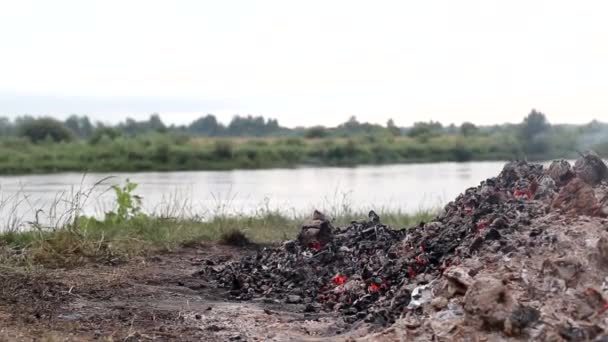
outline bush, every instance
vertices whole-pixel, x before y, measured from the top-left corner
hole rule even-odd
[[[456,161],[460,162],[471,161],[473,158],[473,152],[462,144],[457,144],[457,145],[453,147],[450,151],[451,154],[455,160]]]
[[[122,134],[120,131],[114,128],[106,127],[102,127],[95,130],[89,141],[90,144],[94,145],[98,144],[104,140],[107,141],[112,141],[121,136]]]
[[[228,141],[219,140],[215,142],[213,150],[213,154],[216,158],[221,159],[231,159],[233,156],[233,148],[232,144]]]
[[[460,133],[464,136],[470,136],[474,135],[478,133],[478,129],[477,126],[472,123],[468,122],[466,122],[462,124],[460,128]]]
[[[169,161],[170,153],[170,148],[168,144],[166,143],[160,143],[160,144],[156,146],[154,153],[154,159],[162,163],[166,163]]]
[[[442,132],[443,126],[438,122],[431,121],[429,122],[418,122],[414,123],[413,127],[409,129],[408,133],[407,133],[410,137],[419,139],[425,141],[432,137],[440,135]]]
[[[326,128],[322,126],[315,126],[306,130],[305,135],[306,138],[310,139],[319,138],[323,138],[328,136],[328,132]]]
[[[21,123],[18,127],[19,136],[26,137],[35,143],[49,139],[54,142],[67,141],[73,140],[74,136],[72,131],[59,121],[51,118],[41,118],[37,119],[29,119]]]

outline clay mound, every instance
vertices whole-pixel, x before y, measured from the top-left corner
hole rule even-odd
[[[326,220],[304,225],[300,241],[289,241],[279,248],[268,249],[234,263],[209,266],[201,273],[228,290],[232,299],[266,301],[297,304],[306,312],[334,312],[350,323],[365,322],[375,329],[392,324],[391,328],[368,338],[372,340],[456,340],[471,336],[490,339],[563,340],[591,340],[607,334],[608,282],[604,277],[608,270],[608,222],[603,218],[608,212],[608,188],[602,181],[592,184],[582,176],[580,165],[592,165],[593,170],[602,170],[593,157],[593,162],[585,161],[577,162],[576,172],[563,160],[546,170],[540,165],[523,162],[509,162],[498,176],[484,181],[477,187],[468,189],[447,205],[435,220],[406,230],[395,230],[381,223],[381,218],[370,215],[370,219],[339,228],[331,228],[330,235],[319,235]],[[317,235],[305,233],[314,228]],[[303,235],[314,238],[303,241]]]

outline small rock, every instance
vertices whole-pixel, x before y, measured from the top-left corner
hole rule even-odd
[[[430,302],[432,297],[432,289],[430,284],[419,286],[412,291],[411,298],[410,302],[407,308],[411,310],[418,308],[425,304]]]
[[[509,336],[515,336],[521,334],[522,330],[529,326],[538,321],[540,317],[540,313],[537,309],[527,306],[522,305],[518,305],[513,311],[510,316],[505,323],[504,332]]]
[[[452,267],[444,272],[444,276],[448,281],[450,288],[454,290],[455,294],[460,294],[464,295],[469,287],[473,284],[474,280],[469,274],[469,270],[461,267]]]
[[[311,221],[307,222],[302,225],[300,234],[298,236],[298,240],[300,244],[304,246],[308,246],[315,243],[325,244],[332,239],[332,233],[333,227],[327,218],[321,213],[315,210]]]
[[[547,173],[553,181],[559,185],[562,185],[568,182],[574,175],[572,171],[572,167],[568,161],[561,159],[563,160],[556,160],[551,163],[547,171]]]
[[[290,253],[295,253],[296,251],[296,241],[292,240],[287,240],[289,241],[285,241],[282,246],[285,250],[286,251]]]
[[[508,290],[502,281],[492,277],[487,276],[483,277],[479,277],[468,290],[464,299],[465,304],[464,309],[471,321],[475,323],[481,323],[482,327],[489,328],[494,328],[503,330],[505,321],[509,318],[513,309],[513,300]]]
[[[287,298],[286,303],[291,304],[297,304],[302,302],[302,297],[297,295],[288,295]]]
[[[471,244],[469,248],[469,250],[471,253],[477,251],[483,244],[483,238],[479,237],[477,237]]]
[[[507,220],[503,217],[498,217],[491,223],[490,227],[498,229],[500,229],[508,227],[508,225]]]
[[[595,325],[582,326],[578,327],[566,325],[558,328],[559,334],[561,337],[567,341],[588,341],[593,340],[597,336],[603,332],[603,329]]]
[[[600,203],[596,197],[592,186],[580,178],[576,177],[563,187],[554,199],[551,206],[554,208],[560,209],[568,213],[579,215],[597,216],[601,214],[602,210]]]
[[[501,234],[496,229],[492,228],[489,228],[484,234],[484,239],[487,240],[498,240],[501,238]]]
[[[582,269],[582,263],[577,258],[573,257],[565,257],[552,260],[544,260],[542,267],[544,273],[548,273],[556,277],[565,281],[567,286],[571,287],[575,286],[578,281],[578,275]]]
[[[583,154],[575,163],[574,170],[577,176],[581,179],[588,184],[593,186],[598,184],[604,180],[608,179],[608,168],[602,160],[595,152],[590,151]]]
[[[608,265],[608,234],[603,233],[599,239],[597,243],[597,249],[599,253],[600,262],[604,265]]]
[[[432,299],[431,304],[435,309],[440,310],[441,310],[447,307],[448,303],[448,302],[447,298],[440,296],[433,298],[433,301]]]

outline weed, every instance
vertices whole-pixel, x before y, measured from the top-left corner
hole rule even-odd
[[[117,223],[127,221],[132,218],[136,217],[141,214],[141,208],[142,198],[139,196],[132,193],[137,188],[137,184],[132,182],[127,178],[124,186],[114,185],[111,187],[114,191],[116,196],[116,210],[106,213],[106,216],[105,220],[109,223]]]

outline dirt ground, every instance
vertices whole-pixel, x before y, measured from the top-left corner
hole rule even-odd
[[[196,246],[184,247],[174,252],[136,259],[121,265],[91,265],[69,270],[48,270],[23,273],[8,269],[0,269],[0,341],[85,341],[90,340],[113,341],[168,340],[191,341],[294,341],[328,339],[345,339],[365,333],[366,327],[349,329],[348,335],[343,335],[346,325],[337,317],[303,313],[303,307],[276,303],[239,303],[223,301],[223,290],[212,287],[195,274],[209,260],[226,260],[239,257],[254,250],[207,244],[201,244]]]

